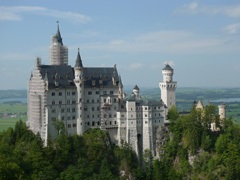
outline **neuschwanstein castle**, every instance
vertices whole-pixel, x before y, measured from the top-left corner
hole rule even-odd
[[[46,144],[48,137],[55,138],[58,133],[54,125],[55,120],[64,122],[67,133],[70,135],[76,134],[81,135],[90,128],[99,128],[108,131],[113,143],[118,144],[122,142],[128,142],[138,155],[146,149],[150,149],[154,156],[157,154],[156,139],[158,129],[167,122],[166,117],[167,112],[170,107],[175,104],[175,91],[177,82],[173,81],[173,75],[174,71],[168,64],[162,69],[163,81],[159,84],[161,91],[161,99],[154,101],[143,101],[140,96],[140,88],[136,85],[133,89],[132,95],[128,97],[124,96],[122,81],[117,69],[116,65],[112,67],[85,67],[80,55],[79,48],[78,51],[74,68],[68,64],[68,49],[63,43],[59,28],[58,26],[57,33],[51,37],[50,56],[50,65],[42,65],[40,58],[37,58],[35,67],[32,73],[29,81],[28,102],[28,119],[27,124],[34,133],[39,133]]]

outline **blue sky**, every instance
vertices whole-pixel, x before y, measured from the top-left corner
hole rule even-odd
[[[161,71],[167,61],[175,69],[174,80],[178,81],[178,87],[240,87],[240,0],[221,1],[217,0],[188,1],[184,0],[178,1],[172,1],[152,0],[148,1],[138,0],[129,1],[125,0],[119,1],[105,0],[101,1],[93,0],[71,0],[67,1],[47,0],[36,1],[30,0],[0,0],[0,89],[26,89],[31,72],[34,67],[36,57],[42,57],[42,64],[49,64],[49,48],[51,35],[55,34],[57,29],[56,21],[60,21],[60,29],[64,43],[69,49],[69,64],[74,65],[78,47],[80,47],[82,60],[85,67],[113,66],[117,64],[118,70],[121,75],[125,85],[139,85],[139,87],[157,87],[162,78]]]

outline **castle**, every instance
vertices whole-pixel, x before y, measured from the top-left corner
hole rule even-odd
[[[128,97],[124,96],[122,81],[115,64],[113,67],[85,67],[80,55],[79,48],[74,68],[68,65],[68,49],[63,43],[60,31],[58,26],[56,34],[52,36],[50,50],[50,65],[41,65],[41,58],[37,58],[35,67],[32,73],[29,81],[28,102],[28,117],[27,124],[34,133],[40,133],[41,137],[46,145],[48,137],[55,138],[58,133],[56,126],[56,121],[61,121],[65,126],[66,131],[70,135],[76,134],[81,135],[90,128],[98,128],[108,131],[112,142],[119,145],[123,142],[128,143],[138,155],[142,154],[144,150],[149,149],[155,157],[157,155],[156,138],[158,129],[167,122],[166,117],[168,110],[171,106],[176,104],[175,91],[177,82],[173,81],[173,75],[174,71],[168,64],[162,69],[163,81],[159,84],[161,91],[161,100],[151,101],[145,101],[140,98],[140,88],[136,85],[133,89],[132,95]]]

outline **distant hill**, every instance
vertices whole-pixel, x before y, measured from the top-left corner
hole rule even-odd
[[[27,98],[27,90],[0,90],[0,99],[4,99],[17,98]]]

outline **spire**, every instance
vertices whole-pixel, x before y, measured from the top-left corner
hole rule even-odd
[[[136,84],[135,87],[134,86],[133,90],[139,90],[139,88]]]
[[[48,79],[48,72],[46,70],[44,79],[47,83]]]
[[[57,42],[61,44],[62,46],[63,44],[60,31],[59,26],[59,21],[57,21],[57,32],[55,36]]]
[[[80,54],[80,50],[78,47],[78,52],[76,60],[75,67],[83,67],[81,58]]]
[[[119,87],[123,87],[121,76],[119,74]]]

